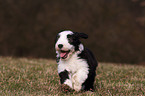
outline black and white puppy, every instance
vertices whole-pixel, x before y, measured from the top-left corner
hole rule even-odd
[[[85,90],[93,90],[93,84],[95,79],[96,73],[96,68],[98,65],[98,64],[94,56],[90,50],[83,46],[83,45],[80,41],[81,38],[87,39],[88,37],[89,36],[83,33],[74,32],[70,31],[63,31],[59,33],[58,34],[56,38],[55,45],[55,47],[57,55],[58,71],[60,78],[61,85],[62,84],[64,84],[68,86],[76,91]]]

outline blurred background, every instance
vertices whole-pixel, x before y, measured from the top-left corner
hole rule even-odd
[[[0,0],[0,56],[28,57],[37,58],[48,58],[55,59],[54,41],[56,34],[62,30],[68,29],[77,32],[83,32],[89,35],[89,38],[86,40],[82,40],[83,44],[84,44],[93,51],[97,59],[101,62],[110,62],[140,64],[145,64],[145,0]]]

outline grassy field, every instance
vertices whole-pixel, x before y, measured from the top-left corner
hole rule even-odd
[[[61,96],[67,95],[90,96],[126,96],[124,95],[131,96],[141,96],[145,95],[145,66],[127,65],[107,63],[99,63],[98,69],[97,70],[97,74],[95,84],[95,92],[89,92],[91,91],[83,92],[76,92],[64,93],[60,91],[59,86],[60,86],[59,79],[57,72],[57,65],[55,61],[54,60],[40,59],[36,59],[18,58],[4,57],[0,57],[0,96],[40,96],[44,95],[45,96],[52,96],[56,95]]]

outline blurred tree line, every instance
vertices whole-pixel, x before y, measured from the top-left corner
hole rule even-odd
[[[83,32],[89,35],[88,40],[82,40],[84,44],[92,50],[99,61],[112,62],[135,63],[141,62],[145,62],[145,0],[0,0],[0,55],[3,56],[38,57],[43,58],[55,58],[54,41],[56,34],[60,31],[65,29],[69,29],[76,32]]]

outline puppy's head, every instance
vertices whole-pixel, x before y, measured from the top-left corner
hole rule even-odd
[[[80,37],[81,38],[87,39],[88,37],[89,36],[83,33],[74,32],[70,31],[63,31],[59,33],[58,33],[56,37],[55,44],[56,42],[55,47],[56,50],[58,54],[59,53],[60,58],[64,60],[70,58],[72,54],[76,51],[80,51],[80,48],[82,45],[80,41]]]

